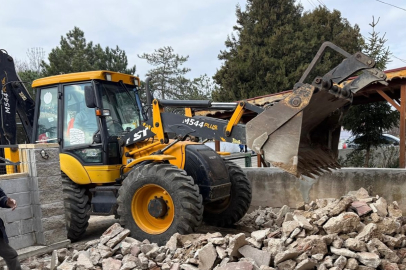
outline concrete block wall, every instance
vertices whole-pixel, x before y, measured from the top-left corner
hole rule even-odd
[[[6,208],[0,209],[0,216],[3,220],[6,228],[6,232],[9,238],[10,244],[13,248],[18,249],[30,246],[36,244],[35,227],[34,229],[35,219],[33,212],[32,204],[34,197],[30,189],[29,177],[28,173],[17,173],[19,174],[5,175],[0,176],[0,186],[6,193],[10,197],[17,201],[18,206],[14,211]]]
[[[23,162],[20,166],[22,173],[0,176],[0,186],[6,193],[10,197],[17,200],[18,206],[14,211],[7,209],[0,209],[0,216],[5,222],[6,230],[10,240],[10,245],[17,249],[35,245],[49,245],[61,242],[67,240],[67,232],[65,226],[65,217],[63,200],[62,185],[59,160],[59,152],[57,144],[37,144],[35,145],[20,145],[20,160]],[[40,155],[43,150],[46,155]]]
[[[30,175],[30,179],[36,200],[32,205],[35,216],[36,226],[36,238],[37,244],[48,245],[62,241],[67,239],[67,233],[65,225],[65,216],[63,200],[62,183],[59,156],[59,151],[58,147],[45,147],[41,144],[35,144],[30,148],[24,149],[27,153],[31,170]],[[41,152],[45,152],[42,156]]]
[[[344,168],[325,174],[317,179],[313,179],[306,177],[299,179],[277,168],[243,168],[252,184],[252,197],[251,210],[263,206],[280,207],[284,205],[288,205],[292,208],[296,208],[297,204],[303,202],[309,202],[318,198],[339,198],[344,195],[353,190],[357,190],[362,187],[368,190],[370,195],[378,195],[384,197],[388,202],[397,201],[404,214],[406,211],[406,169],[372,168]]]

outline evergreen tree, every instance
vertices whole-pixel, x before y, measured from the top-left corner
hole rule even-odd
[[[206,75],[201,76],[198,78],[191,80],[184,76],[191,70],[188,68],[182,66],[188,61],[188,56],[182,56],[178,54],[175,54],[173,48],[169,46],[165,46],[165,47],[157,49],[152,53],[145,53],[137,57],[147,60],[150,65],[154,66],[154,68],[148,71],[146,75],[151,77],[151,91],[156,98],[165,99],[207,99],[210,95],[210,90],[214,88],[213,83]]]
[[[342,17],[340,11],[336,10],[330,11],[324,6],[319,6],[313,10],[305,12],[300,20],[300,30],[297,34],[297,38],[302,41],[296,53],[296,64],[298,67],[295,74],[290,77],[295,83],[301,76],[314,57],[323,42],[329,41],[342,48],[346,51],[352,54],[356,52],[361,51],[364,41],[360,33],[360,29],[358,25],[351,26],[347,19]],[[311,83],[316,76],[322,76],[343,61],[343,56],[334,51],[327,50],[308,78],[306,82]]]
[[[371,103],[362,105],[352,106],[345,116],[343,123],[344,128],[351,131],[355,138],[354,142],[360,146],[355,150],[357,151],[365,150],[366,153],[363,166],[368,167],[369,164],[371,148],[376,147],[384,142],[381,136],[385,130],[388,130],[398,125],[399,117],[399,112],[396,110],[392,110],[390,105],[385,101],[381,102]],[[377,68],[384,70],[389,60],[390,50],[389,52],[389,47],[385,47],[386,40],[384,35],[381,37],[378,32],[375,31],[375,26],[379,23],[379,18],[376,23],[374,19],[370,25],[372,27],[372,31],[363,48],[363,52],[375,59]]]
[[[292,89],[293,85],[298,81],[319,48],[324,41],[331,41],[336,43],[344,49],[352,53],[359,50],[362,42],[358,26],[352,27],[347,20],[343,19],[340,12],[335,10],[331,12],[324,7],[319,7],[310,12],[305,12],[302,16],[302,7],[291,0],[247,0],[246,10],[242,11],[237,5],[237,24],[234,28],[236,35],[232,34],[225,43],[227,50],[220,52],[219,59],[225,61],[214,77],[215,81],[220,85],[219,89],[213,92],[213,99],[221,101],[234,101]],[[316,66],[315,75],[323,75],[342,61],[343,57],[335,53],[331,54],[327,52],[320,63]],[[310,76],[310,81],[315,77]]]
[[[136,70],[135,66],[128,68],[127,69],[128,64],[128,60],[125,51],[120,49],[117,45],[115,49],[114,49],[107,47],[106,46],[105,52],[106,58],[105,67],[101,66],[100,69],[104,69],[129,74],[134,74]]]
[[[114,50],[107,47],[104,50],[99,44],[93,45],[93,42],[87,42],[84,36],[84,32],[77,27],[67,33],[65,37],[61,36],[60,47],[53,48],[48,57],[49,64],[44,61],[41,64],[44,70],[44,76],[49,76],[64,73],[80,72],[94,70],[108,70],[131,74],[135,74],[135,66],[128,68],[128,61],[125,52],[117,46]]]
[[[177,91],[174,91],[174,99],[193,100],[205,100],[210,99],[210,95],[215,86],[211,78],[210,78],[205,74],[201,76],[192,80],[188,79],[184,77],[179,77],[174,80],[174,85]]]
[[[225,43],[227,50],[220,52],[219,59],[225,61],[215,75],[214,79],[221,87],[213,93],[213,99],[221,101],[233,101],[289,89],[292,85],[287,76],[296,70],[295,64],[295,52],[298,46],[298,41],[295,36],[299,29],[299,21],[302,10],[302,6],[296,6],[294,0],[247,0],[246,8],[244,12],[239,5],[236,9],[237,25],[233,28],[236,33],[228,37]]]

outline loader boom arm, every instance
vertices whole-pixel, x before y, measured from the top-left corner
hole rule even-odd
[[[146,125],[135,131],[127,137],[126,144],[129,145],[145,139],[134,134],[143,132],[143,128],[148,130],[149,137],[156,135],[162,144],[167,142],[167,133],[174,133],[182,138],[188,135],[202,138],[242,144],[246,144],[257,153],[263,155],[265,160],[297,176],[305,175],[312,177],[319,175],[332,168],[338,168],[337,155],[340,122],[343,114],[351,104],[355,93],[370,84],[376,82],[386,84],[386,74],[374,67],[376,61],[360,52],[351,55],[328,41],[323,44],[301,79],[296,84],[291,94],[274,105],[264,109],[250,104],[244,101],[229,103],[223,103],[207,101],[162,100],[152,100],[152,117]],[[305,84],[304,81],[322,55],[326,48],[330,48],[340,53],[346,58],[337,66],[321,77],[316,77],[311,84]],[[164,107],[179,107],[213,110],[217,109],[234,111],[229,121],[209,117],[195,116],[186,116],[163,112]],[[246,109],[259,114],[245,125],[238,122]],[[358,72],[363,73],[346,84],[340,84]],[[148,92],[149,100],[153,96]]]
[[[1,138],[0,140],[2,145],[12,145],[16,144],[16,133],[17,129],[16,120],[16,112],[19,116],[22,124],[27,136],[28,143],[32,141],[33,124],[35,107],[35,103],[28,92],[16,71],[13,59],[6,51],[0,49],[0,78],[1,86],[0,109],[0,134]]]

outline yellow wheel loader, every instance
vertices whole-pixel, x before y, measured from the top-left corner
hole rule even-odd
[[[351,103],[353,94],[373,82],[385,83],[386,74],[374,68],[374,60],[360,52],[351,55],[330,43],[325,43],[290,95],[272,106],[261,108],[243,101],[226,103],[206,101],[165,100],[153,99],[149,89],[149,77],[146,81],[147,101],[144,105],[139,96],[140,79],[134,76],[108,71],[94,71],[59,75],[35,80],[32,85],[36,90],[36,101],[32,100],[16,73],[13,60],[4,50],[0,52],[0,79],[2,87],[1,118],[1,145],[15,145],[15,116],[17,112],[32,143],[43,143],[56,142],[60,145],[60,160],[67,221],[68,237],[73,240],[79,239],[86,229],[90,215],[116,215],[122,225],[131,230],[133,237],[163,244],[176,232],[183,234],[191,233],[202,221],[219,226],[231,226],[245,215],[251,202],[251,186],[244,172],[234,163],[224,160],[219,154],[196,139],[211,139],[247,145],[267,161],[297,176],[305,175],[313,177],[338,166],[336,162],[339,133],[339,119]],[[336,50],[346,58],[343,62],[322,77],[316,77],[310,85],[303,82],[327,46]],[[228,110],[232,112],[230,121],[194,115],[195,110]],[[186,108],[186,115],[164,112],[167,107]],[[245,110],[257,115],[245,124],[239,123]],[[355,73],[361,73],[358,77],[343,86],[344,81]]]

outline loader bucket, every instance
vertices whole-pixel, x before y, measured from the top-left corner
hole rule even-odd
[[[337,158],[340,129],[339,120],[342,114],[340,109],[350,104],[351,99],[340,98],[328,91],[322,90],[316,92],[314,86],[306,84],[292,92],[288,97],[263,111],[262,113],[247,123],[247,145],[256,152],[263,154],[265,160],[278,167],[298,177],[302,175],[313,177],[323,174],[326,170],[338,168]]]

